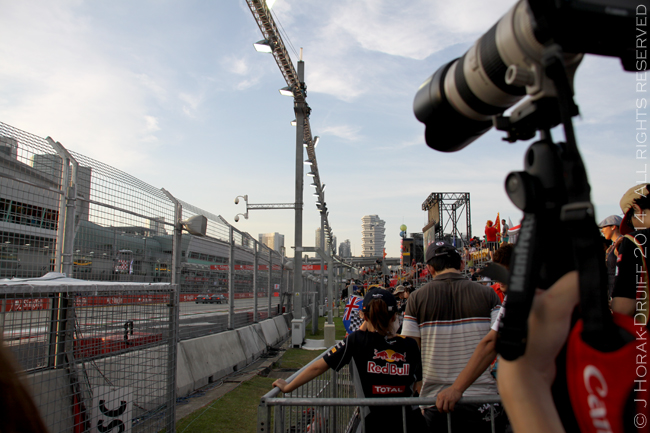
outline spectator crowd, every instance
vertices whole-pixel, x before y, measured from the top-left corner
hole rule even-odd
[[[573,315],[579,302],[577,271],[569,272],[549,288],[536,294],[530,314],[528,350],[516,361],[499,360],[496,349],[500,321],[506,309],[508,273],[514,249],[507,222],[501,219],[499,228],[487,220],[484,240],[473,238],[461,249],[442,241],[433,242],[426,248],[425,263],[386,273],[381,267],[366,269],[358,280],[349,280],[342,298],[355,297],[364,301],[358,308],[359,321],[346,338],[326,354],[315,373],[327,368],[338,369],[350,362],[355,362],[362,385],[361,396],[372,397],[422,396],[436,398],[436,405],[406,412],[408,427],[435,432],[447,431],[447,413],[451,414],[451,432],[490,432],[494,423],[495,431],[564,431],[550,394],[555,359],[566,340]],[[603,261],[607,269],[607,291],[612,315],[635,316],[647,328],[648,279],[645,259],[645,243],[650,237],[650,184],[630,188],[620,199],[621,216],[612,214],[598,223],[602,235]],[[393,408],[364,414],[371,426],[402,426],[402,415]],[[503,406],[496,403],[493,422],[485,403],[457,404],[463,396],[490,396],[501,393]],[[639,300],[645,300],[646,308],[639,311]],[[391,383],[379,394],[377,386]]]

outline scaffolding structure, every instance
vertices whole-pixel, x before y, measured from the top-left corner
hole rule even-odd
[[[428,224],[422,229],[425,234],[425,246],[429,244],[433,241],[444,240],[458,247],[466,246],[472,237],[471,224],[470,193],[444,192],[432,192],[422,204],[422,210],[428,212]],[[463,228],[461,222],[465,219],[465,225]],[[460,230],[465,229],[464,233]]]

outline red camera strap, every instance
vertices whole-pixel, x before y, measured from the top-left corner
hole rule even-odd
[[[572,406],[582,433],[602,433],[606,432],[621,433],[633,432],[650,433],[650,415],[648,386],[650,381],[650,375],[648,371],[648,328],[642,324],[635,324],[632,317],[614,313],[614,324],[636,337],[619,349],[611,352],[602,352],[585,343],[581,337],[583,325],[582,320],[578,321],[570,333],[567,352],[567,383]]]

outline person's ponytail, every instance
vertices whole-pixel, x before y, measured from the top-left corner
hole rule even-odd
[[[386,302],[380,299],[373,299],[368,305],[364,314],[365,317],[380,335],[388,335],[390,328],[390,322],[395,312],[389,312]]]

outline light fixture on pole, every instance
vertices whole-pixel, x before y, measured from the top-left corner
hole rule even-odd
[[[306,176],[315,177],[316,174],[313,172],[311,171],[306,174],[308,175]]]
[[[266,53],[272,53],[273,50],[272,50],[270,42],[268,40],[264,39],[257,42],[253,44],[256,51]]]
[[[286,87],[279,89],[280,94],[284,96],[287,96],[294,97],[292,88],[287,86],[288,87]]]
[[[309,159],[305,160],[304,163],[306,165],[310,165],[310,166],[314,163]]]
[[[292,127],[293,126],[295,127],[297,124],[297,122],[295,118],[294,121],[293,119],[290,123]]]
[[[315,136],[314,139],[313,144],[314,142],[314,148],[316,148],[319,142],[319,136]]]

